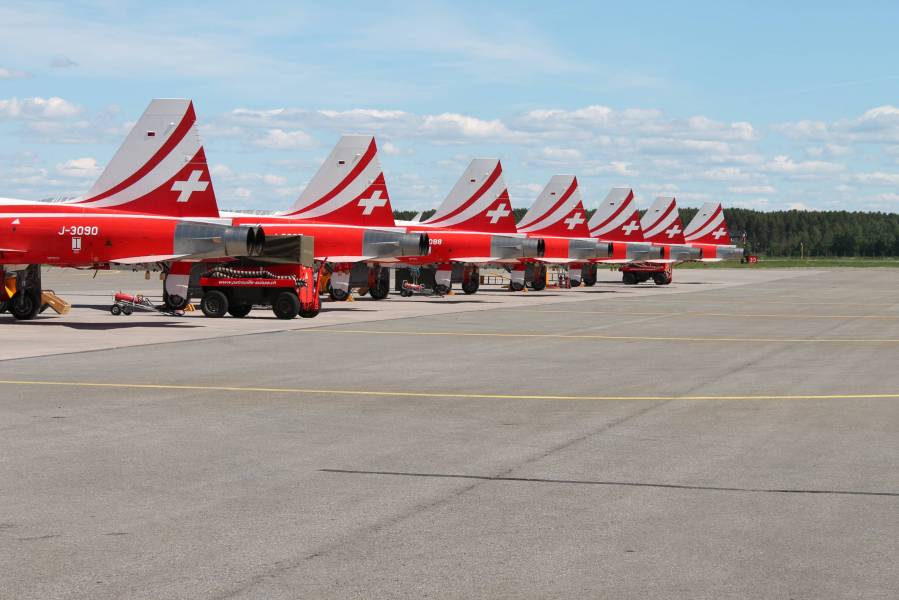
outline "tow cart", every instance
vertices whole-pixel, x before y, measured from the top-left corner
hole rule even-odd
[[[227,314],[238,319],[248,315],[254,306],[270,306],[277,317],[283,319],[292,319],[298,315],[304,318],[314,318],[320,311],[319,285],[322,267],[316,272],[314,268],[301,265],[272,265],[264,267],[230,267],[225,264],[213,267],[201,277],[199,283],[203,293],[200,309],[209,318],[219,318]]]
[[[671,263],[663,264],[659,264],[642,262],[624,264],[620,268],[623,283],[627,285],[634,285],[648,280],[651,278],[656,285],[667,285],[671,283],[673,278],[673,269]]]
[[[135,309],[147,312],[156,312],[167,315],[176,316],[182,316],[187,312],[195,311],[193,305],[188,304],[182,309],[177,309],[171,308],[166,305],[154,305],[148,297],[136,294],[135,295],[124,293],[120,291],[114,295],[114,302],[109,309],[111,314],[115,316],[123,315],[128,316],[132,314]]]

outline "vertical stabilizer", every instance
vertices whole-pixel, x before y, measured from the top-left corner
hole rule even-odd
[[[726,245],[732,245],[722,207],[720,203],[704,203],[684,231],[684,236],[687,242],[699,244]]]
[[[347,225],[379,227],[390,227],[395,225],[392,209],[385,180],[378,155],[377,145],[374,136],[344,135],[340,140],[286,215],[300,219],[307,219]]]
[[[645,214],[641,222],[644,235],[647,241],[664,244],[685,244],[684,230],[674,197],[658,197]]]
[[[604,240],[626,242],[645,242],[641,226],[639,213],[634,204],[634,194],[632,188],[613,188],[600,205],[588,223],[590,235]]]
[[[518,224],[519,232],[561,237],[573,237],[584,238],[589,237],[581,195],[576,177],[572,175],[557,175],[552,177],[527,213]]]
[[[470,164],[434,215],[423,223],[436,227],[495,233],[516,233],[517,230],[506,185],[503,178],[501,164],[498,159],[475,159]]]
[[[170,216],[218,218],[219,213],[204,151],[196,127],[196,116],[192,102],[188,99],[154,99],[134,126],[119,149],[85,197],[77,199],[75,203],[94,208],[105,208]]]

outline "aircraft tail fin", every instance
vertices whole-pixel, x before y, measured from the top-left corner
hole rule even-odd
[[[572,175],[557,175],[552,177],[529,210],[518,224],[518,231],[529,233],[562,237],[589,237],[581,195],[576,177]]]
[[[517,229],[507,188],[502,173],[502,167],[499,159],[474,159],[467,168],[433,216],[424,222],[432,226],[492,233],[516,233]]]
[[[374,137],[370,135],[343,135],[337,144],[289,211],[283,214],[296,218],[319,220],[338,224],[379,227],[393,227],[395,223],[386,183],[378,155],[378,148]]]
[[[600,238],[604,240],[626,242],[641,242],[645,241],[641,225],[639,212],[634,205],[634,194],[632,188],[613,188],[600,205],[588,223],[588,228],[591,236]]]
[[[133,127],[122,145],[105,168],[96,182],[86,195],[73,201],[86,207],[105,208],[169,216],[218,218],[219,212],[203,147],[197,131],[196,116],[192,101],[188,99],[154,99]]]
[[[685,244],[684,230],[674,197],[658,197],[644,215],[641,224],[646,240],[654,243],[671,244]]]
[[[684,236],[687,242],[701,244],[724,245],[731,245],[732,243],[721,203],[708,202],[703,204],[697,213],[684,230]]]

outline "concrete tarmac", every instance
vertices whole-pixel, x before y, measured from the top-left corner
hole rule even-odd
[[[899,273],[893,270],[677,270],[672,286],[622,286],[606,271],[597,287],[516,294],[493,289],[475,295],[327,304],[319,318],[282,322],[261,309],[245,319],[136,315],[116,318],[104,311],[115,289],[158,291],[159,283],[127,274],[47,273],[44,282],[76,305],[70,315],[16,324],[5,314],[0,376],[0,598],[557,598],[895,598],[899,581]]]

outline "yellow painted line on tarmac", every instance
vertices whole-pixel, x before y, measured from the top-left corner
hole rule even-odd
[[[899,302],[889,303],[864,303],[842,302],[822,302],[804,301],[798,298],[792,301],[775,300],[777,301],[755,299],[750,295],[729,299],[723,298],[719,299],[715,298],[707,299],[699,298],[688,300],[674,299],[667,296],[630,296],[626,298],[613,298],[609,300],[619,300],[634,301],[646,299],[658,300],[670,303],[703,304],[733,304],[740,301],[743,305],[760,304],[767,304],[797,306],[841,306],[846,307],[850,306],[859,307],[896,307]]]
[[[508,309],[508,312],[562,314],[587,314],[633,316],[672,316],[741,318],[773,318],[796,319],[864,319],[887,320],[899,320],[899,315],[825,315],[787,314],[727,313],[688,311],[675,312],[667,311],[600,311],[553,309]]]
[[[155,384],[66,381],[17,380],[0,380],[0,385],[61,387],[86,388],[219,392],[254,393],[266,393],[296,395],[303,394],[314,395],[433,398],[523,400],[570,401],[679,401],[782,400],[884,399],[899,399],[899,393],[853,394],[796,394],[774,395],[678,395],[671,396],[657,395],[636,396],[594,395],[534,395],[488,394],[430,391],[424,392],[298,388],[237,386],[213,386],[170,384]]]
[[[822,338],[765,338],[735,337],[689,337],[667,336],[625,336],[590,334],[553,334],[531,333],[475,332],[432,331],[424,332],[387,330],[341,329],[315,329],[295,329],[295,333],[305,334],[374,335],[456,337],[522,338],[539,339],[615,341],[664,341],[687,342],[723,342],[746,343],[801,343],[894,344],[899,343],[899,339]]]

